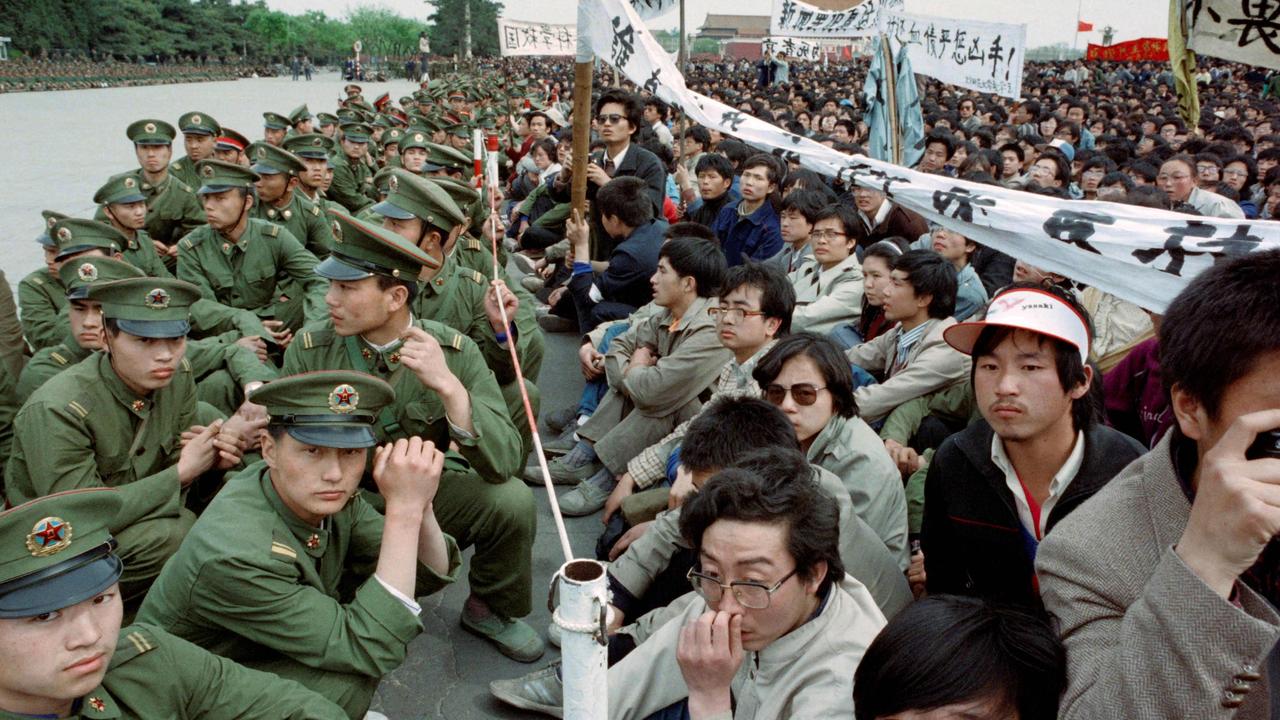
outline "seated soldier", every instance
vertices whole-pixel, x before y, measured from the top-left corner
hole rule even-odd
[[[1044,616],[1022,609],[993,605],[981,599],[942,595],[917,602],[892,619],[868,647],[854,675],[855,720],[962,718],[969,720],[1048,720],[1056,717],[1058,699],[1066,685],[1065,652]]]
[[[197,423],[197,399],[190,366],[184,359],[189,307],[200,296],[197,287],[172,279],[132,278],[92,286],[87,298],[102,304],[105,351],[61,373],[34,392],[15,419],[15,435],[12,455],[6,469],[5,495],[9,503],[16,504],[64,490],[108,486],[117,488],[124,505],[109,527],[119,543],[126,570],[122,579],[122,596],[126,603],[138,602],[196,518],[184,504],[194,483],[209,470],[227,470],[241,462],[239,423],[211,422],[183,444],[182,434]]]
[[[606,261],[590,261],[590,235],[588,222],[574,213],[567,222],[566,231],[575,259],[566,297],[552,307],[552,312],[576,319],[581,332],[588,333],[603,321],[625,318],[654,298],[650,280],[656,269],[659,253],[668,224],[663,220],[654,218],[645,197],[645,184],[640,178],[622,177],[611,181],[600,189],[596,197],[602,227],[609,236],[613,249]]]
[[[192,309],[193,318],[202,330],[226,330],[213,317],[219,306],[251,312],[260,319],[260,328],[237,326],[245,336],[262,335],[265,330],[274,342],[286,347],[304,321],[313,322],[324,317],[324,282],[312,273],[317,260],[289,231],[249,216],[256,201],[251,190],[259,175],[247,168],[214,160],[204,160],[197,167],[204,184],[198,190],[209,222],[181,239],[176,276],[197,286],[203,296]],[[288,287],[302,293],[301,297],[283,299],[280,292],[281,278],[289,280]]]
[[[319,207],[300,192],[300,178],[307,169],[300,157],[280,147],[263,142],[251,144],[246,151],[255,164],[250,168],[259,175],[255,185],[257,197],[250,213],[251,218],[266,221],[286,231],[316,257],[325,257],[330,251],[333,239],[330,225]]]
[[[719,292],[719,305],[713,313],[722,345],[733,353],[733,357],[722,369],[712,400],[742,396],[759,397],[759,389],[751,375],[757,362],[773,345],[776,338],[786,336],[790,331],[790,317],[794,302],[794,290],[781,270],[766,263],[746,263],[728,269]],[[690,421],[678,426],[668,435],[631,459],[605,505],[605,523],[625,499],[638,489],[646,489],[667,478],[668,459],[679,446],[689,426]],[[668,507],[676,507],[691,489],[687,474],[678,477]]]
[[[422,269],[436,260],[392,232],[330,210],[339,227],[333,254],[316,268],[316,273],[329,280],[329,321],[306,328],[285,354],[284,373],[339,369],[366,372],[388,381],[396,391],[395,402],[383,412],[373,431],[382,443],[417,435],[442,447],[456,445],[461,459],[451,452],[434,505],[439,524],[463,547],[476,546],[469,573],[471,591],[461,617],[463,627],[492,641],[502,653],[524,662],[532,662],[544,652],[542,638],[519,618],[531,613],[532,549],[537,514],[531,491],[512,476],[520,461],[520,444],[491,371],[473,341],[433,320],[414,318],[410,311]]]
[[[142,271],[123,261],[107,258],[85,256],[64,264],[60,270],[61,282],[68,290],[70,332],[62,343],[37,352],[26,365],[18,379],[16,390],[19,401],[24,402],[37,389],[50,379],[104,347],[101,303],[87,298],[90,287],[115,280],[142,277]],[[223,342],[217,337],[201,340],[189,340],[184,358],[191,367],[193,379],[196,383],[198,400],[213,407],[202,412],[202,416],[227,415],[237,412],[248,390],[277,376],[274,367],[266,364],[248,348]]]
[[[568,454],[554,460],[549,467],[553,479],[582,481],[560,499],[562,512],[572,515],[588,515],[602,508],[615,484],[615,477],[637,453],[666,436],[680,423],[693,417],[710,394],[709,388],[732,355],[720,342],[714,321],[707,309],[719,303],[714,297],[726,269],[723,255],[713,242],[694,238],[675,238],[661,248],[657,272],[653,275],[654,301],[663,311],[633,326],[613,341],[603,363],[609,388],[590,418],[577,429],[580,440]],[[541,469],[536,465],[526,468],[526,477],[541,481]]]
[[[138,617],[215,653],[298,682],[343,707],[354,718],[366,713],[380,679],[404,661],[408,644],[422,629],[416,598],[433,593],[452,580],[461,561],[456,544],[441,531],[432,507],[445,459],[431,441],[405,437],[376,449],[371,463],[373,477],[385,506],[385,516],[373,508],[358,491],[369,448],[377,443],[372,426],[394,398],[392,387],[375,377],[351,371],[321,371],[281,378],[255,390],[250,400],[265,407],[270,419],[262,445],[263,459],[228,480],[149,591]]]
[[[17,290],[17,303],[20,311],[19,316],[24,338],[34,351],[57,344],[65,334],[65,323],[61,316],[66,307],[65,289],[61,286],[58,273],[61,263],[56,260],[58,244],[50,231],[57,221],[66,218],[65,214],[45,209],[42,213],[45,230],[35,239],[42,247],[45,266],[29,273],[20,280]]]
[[[964,380],[970,368],[969,358],[947,345],[943,339],[943,332],[955,323],[953,315],[956,295],[956,274],[951,264],[933,251],[913,250],[902,254],[895,260],[888,285],[883,290],[884,317],[899,324],[886,333],[849,350],[847,356],[852,363],[876,376],[880,383],[858,387],[854,396],[863,417],[871,423],[883,419],[897,406],[911,399],[929,394]]]
[[[111,178],[94,194],[93,201],[100,206],[105,222],[123,235],[125,239],[122,249],[123,259],[141,270],[147,275],[155,277],[173,277],[159,252],[168,253],[169,248],[158,241],[152,240],[145,228],[146,210],[146,198],[139,186],[137,179],[128,175]]]
[[[176,261],[176,244],[184,236],[206,221],[193,189],[169,172],[169,164],[172,158],[172,143],[177,133],[173,126],[161,120],[145,119],[132,123],[125,131],[133,145],[139,168],[121,174],[135,179],[145,197],[147,208],[145,227],[149,236],[166,247],[167,251],[162,257],[171,269]],[[101,209],[94,219],[102,221],[107,218]]]
[[[347,717],[342,709],[295,682],[244,667],[150,625],[136,624],[121,628],[124,613],[119,582],[124,568],[109,527],[126,502],[119,491],[104,488],[58,493],[31,501],[0,514],[0,716],[11,718],[160,718],[340,720]]]

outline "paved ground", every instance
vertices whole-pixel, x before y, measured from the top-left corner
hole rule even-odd
[[[521,718],[541,716],[509,708],[492,700],[487,688],[490,680],[514,677],[542,667],[558,657],[558,650],[548,644],[548,654],[531,666],[511,661],[460,627],[457,620],[468,591],[463,570],[462,579],[444,592],[425,599],[423,619],[426,631],[412,643],[406,663],[383,682],[372,707],[395,720],[421,718],[459,720],[478,718]],[[569,334],[548,334],[545,360],[538,383],[543,395],[543,414],[577,402],[583,383],[576,361],[577,336]],[[533,613],[527,620],[543,633],[551,620],[547,605],[548,582],[563,560],[545,489],[533,489],[539,507],[538,530],[534,551]],[[597,516],[565,520],[575,555],[589,558],[602,526]]]

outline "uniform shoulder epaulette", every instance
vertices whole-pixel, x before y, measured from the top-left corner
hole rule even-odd
[[[181,161],[175,161],[171,166],[171,171],[182,171],[182,166]]]
[[[481,286],[487,286],[487,281],[484,275],[477,270],[464,268],[460,271],[464,276]]]
[[[179,191],[194,195],[196,191],[189,185],[175,177],[170,176],[170,181]]]
[[[272,530],[267,550],[271,559],[287,563],[288,564],[294,562],[298,556],[298,550],[289,542],[290,538],[287,531],[276,525]]]
[[[45,282],[44,278],[43,278],[38,275],[33,273],[26,278],[34,285],[43,285]]]
[[[66,366],[70,364],[70,360],[56,351],[50,351],[49,356],[55,363],[61,366]]]
[[[206,226],[196,229],[188,233],[179,240],[179,247],[190,250],[194,248],[202,242],[206,234],[202,232]]]
[[[185,372],[192,372],[192,367],[189,361],[186,357],[183,357],[180,363],[181,369]]]
[[[318,217],[322,216],[322,212],[317,204],[311,203],[309,206],[309,212],[314,216]]]
[[[478,239],[471,237],[466,237],[463,247],[468,250],[473,251],[480,251],[485,249],[485,248]]]
[[[270,223],[266,223],[267,227],[264,228],[264,233],[271,237],[278,237],[280,232],[280,226]]]
[[[118,639],[116,648],[110,663],[110,667],[114,668],[146,653],[157,649],[160,644],[159,631],[149,625],[135,624],[121,629]]]
[[[303,350],[310,350],[327,346],[332,345],[336,337],[336,333],[330,328],[321,327],[313,329],[302,329],[294,340],[299,343]]]
[[[436,338],[442,348],[449,348],[456,351],[462,350],[466,337],[452,327],[436,320],[420,319],[416,322],[430,334]]]
[[[87,419],[90,413],[90,409],[77,400],[73,400],[66,403],[66,409],[73,414],[83,420]]]

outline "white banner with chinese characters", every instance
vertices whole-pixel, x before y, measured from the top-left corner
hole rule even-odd
[[[501,56],[543,56],[574,55],[577,44],[577,28],[573,25],[565,25],[518,21],[498,17],[497,21],[499,34],[499,46]]]
[[[844,38],[872,36],[878,34],[877,17],[882,8],[899,9],[903,8],[903,0],[866,0],[854,8],[839,11],[825,10],[800,0],[773,0],[769,33],[774,36]]]
[[[679,6],[681,0],[630,0],[631,4],[641,19],[648,20],[659,16]]]
[[[909,54],[913,71],[955,85],[977,91],[1017,99],[1021,97],[1026,26],[913,15],[887,9],[878,13],[882,30],[889,38],[892,51],[896,54],[905,48]]]
[[[978,242],[1048,271],[1059,273],[1159,313],[1186,285],[1191,277],[1216,263],[1259,250],[1280,249],[1280,222],[1201,218],[1148,208],[1102,202],[1061,200],[1010,189],[922,173],[863,156],[847,156],[804,137],[798,136],[688,89],[682,75],[625,0],[583,0],[579,8],[583,44],[640,87],[683,109],[695,122],[733,136],[786,161],[793,161],[845,184],[855,184],[883,190],[891,200]]]
[[[1280,70],[1280,0],[1187,0],[1186,4],[1190,29],[1188,41],[1189,48],[1198,54]]]
[[[822,45],[817,41],[788,37],[766,37],[761,42],[761,54],[772,53],[776,56],[783,55],[788,59],[794,59],[810,61],[816,61],[821,60],[825,51]]]

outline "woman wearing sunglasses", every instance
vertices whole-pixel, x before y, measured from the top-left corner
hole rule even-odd
[[[853,394],[853,376],[848,362],[832,340],[812,333],[797,333],[781,339],[759,362],[753,374],[766,400],[780,408],[791,422],[808,460],[838,476],[849,493],[854,512],[872,527],[904,569],[908,563],[906,502],[900,473],[876,433],[859,417]]]

